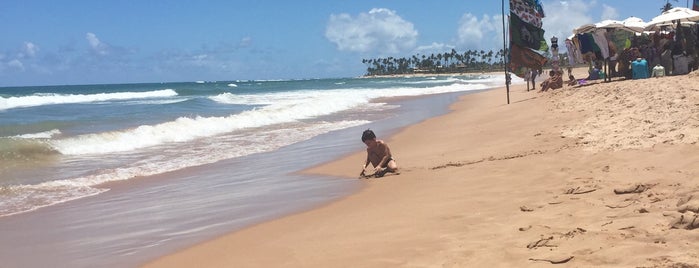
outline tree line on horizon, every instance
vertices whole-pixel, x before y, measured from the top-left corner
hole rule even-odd
[[[499,68],[502,69],[504,65],[503,58],[504,54],[503,49],[497,51],[473,50],[469,50],[459,54],[454,48],[451,51],[442,53],[426,55],[417,54],[409,57],[404,57],[398,58],[392,57],[369,59],[362,59],[362,63],[367,65],[366,76],[424,73],[448,73],[467,72],[491,70]]]
[[[436,54],[424,55],[417,54],[409,57],[402,57],[400,58],[392,57],[369,59],[362,59],[362,63],[367,64],[366,76],[389,75],[400,75],[422,73],[457,73],[480,72],[488,72],[496,70],[504,70],[504,56],[506,55],[503,49],[496,51],[491,50],[487,51],[483,50],[470,50],[460,53],[453,49],[450,51]],[[562,63],[567,62],[567,53],[561,53],[559,56]],[[549,58],[549,52],[544,54]]]

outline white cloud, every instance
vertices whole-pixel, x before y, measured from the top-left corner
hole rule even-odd
[[[26,57],[31,58],[35,57],[37,52],[39,51],[39,47],[34,44],[30,42],[24,42],[24,44],[22,48],[22,52],[20,54],[20,58],[22,58]]]
[[[461,18],[459,22],[459,26],[457,32],[457,40],[456,42],[460,47],[480,49],[496,49],[502,47],[502,16],[498,15],[492,16],[484,15],[480,20],[475,16],[469,13],[465,13]]]
[[[609,20],[607,19],[619,20],[619,14],[615,8],[607,5],[603,3],[602,8],[602,13],[600,21],[601,20]]]
[[[86,38],[91,49],[91,51],[99,55],[107,55],[109,52],[109,45],[100,41],[98,37],[93,33],[88,32],[86,35]]]
[[[25,70],[24,65],[22,62],[16,59],[13,60],[7,63],[8,64],[6,65],[12,69],[23,71]]]
[[[450,51],[455,48],[454,46],[441,43],[439,43],[433,42],[432,44],[425,46],[419,46],[414,50],[416,54],[417,53],[427,54],[434,53],[441,53]]]
[[[413,24],[403,19],[392,10],[381,8],[375,8],[366,13],[360,13],[355,19],[351,15],[344,13],[338,15],[332,14],[326,27],[325,37],[331,42],[335,44],[340,51],[366,52],[375,52],[392,54],[412,49],[415,45],[418,33],[414,28]]]
[[[207,54],[199,54],[191,57],[191,63],[196,66],[208,66],[211,61],[211,60]]]
[[[546,12],[546,17],[543,18],[543,28],[545,31],[545,37],[548,43],[551,37],[555,36],[559,38],[560,51],[563,52],[567,49],[562,41],[573,34],[571,30],[585,24],[594,23],[599,21],[592,18],[588,15],[596,6],[596,1],[568,0],[570,1],[544,1]]]
[[[245,37],[241,39],[238,46],[241,47],[249,47],[252,43],[252,38],[250,37]]]

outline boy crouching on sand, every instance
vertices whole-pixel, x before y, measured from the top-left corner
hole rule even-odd
[[[392,157],[390,149],[385,142],[376,139],[376,136],[372,130],[368,129],[362,133],[362,141],[367,147],[367,158],[360,176],[364,177],[372,175],[365,175],[365,171],[369,163],[373,164],[374,170],[373,176],[377,177],[382,177],[388,172],[396,172],[398,169],[397,163]]]

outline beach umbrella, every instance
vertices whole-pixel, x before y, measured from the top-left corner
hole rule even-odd
[[[664,12],[660,15],[652,19],[647,25],[646,29],[656,27],[656,25],[660,25],[675,22],[673,21],[690,22],[694,22],[699,21],[699,11],[695,11],[691,9],[679,7],[676,7]]]
[[[592,32],[598,29],[616,29],[633,32],[642,32],[646,25],[640,18],[630,17],[623,21],[613,20],[606,20],[593,24],[586,24],[579,27],[573,30],[573,34],[579,34],[583,33]]]
[[[595,24],[596,28],[607,29],[612,29],[623,28],[624,26],[622,22],[617,20],[611,20],[607,19],[609,20],[604,20]]]
[[[648,25],[645,29],[645,31],[652,31],[650,32],[656,31],[660,31],[664,29],[674,29],[677,27],[677,23],[670,22],[666,22],[664,23],[660,23],[652,25]],[[685,21],[681,22],[681,27],[690,27],[695,24],[697,24],[697,22],[689,21]]]
[[[611,29],[624,27],[621,21],[613,20],[605,20],[594,24],[586,24],[579,27],[573,30],[573,33],[578,34],[592,32],[598,29]]]
[[[645,23],[641,18],[633,17],[633,16],[621,21],[624,30],[632,32],[636,32],[638,33],[643,32],[645,28],[647,25],[646,21]]]

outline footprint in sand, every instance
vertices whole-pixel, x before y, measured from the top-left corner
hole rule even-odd
[[[614,193],[617,194],[624,194],[637,193],[641,193],[651,188],[655,185],[647,184],[638,184],[630,186],[627,187],[614,189]]]
[[[691,194],[679,199],[677,206],[677,211],[663,213],[663,215],[673,218],[669,226],[674,229],[682,229],[691,230],[699,228],[699,194]]]

